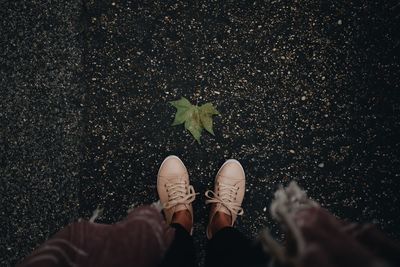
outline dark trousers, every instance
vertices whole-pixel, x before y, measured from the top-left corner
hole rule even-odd
[[[226,266],[233,267],[241,267],[260,266],[268,261],[268,256],[263,253],[261,247],[256,245],[237,230],[231,227],[227,227],[217,232],[207,244],[206,250],[205,267],[222,267]],[[176,229],[175,238],[164,258],[161,267],[180,266],[185,266],[192,267],[197,266],[193,241],[192,237],[179,223],[170,225]]]

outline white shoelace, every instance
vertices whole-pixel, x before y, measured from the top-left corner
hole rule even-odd
[[[199,193],[196,193],[192,185],[188,186],[185,182],[175,182],[173,183],[169,183],[165,184],[168,195],[168,202],[164,204],[164,208],[167,209],[171,208],[179,204],[185,204],[185,205],[189,204],[195,200],[195,196]]]
[[[211,190],[206,191],[205,196],[209,199],[205,201],[207,205],[208,204],[220,203],[230,211],[232,215],[243,215],[244,211],[241,206],[237,203],[235,202],[239,188],[240,187],[230,185],[228,184],[220,183],[218,184],[219,190],[218,188],[219,193],[218,195],[214,192]]]

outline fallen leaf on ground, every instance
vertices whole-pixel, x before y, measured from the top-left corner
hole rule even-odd
[[[190,101],[183,97],[180,100],[172,101],[169,103],[177,109],[174,121],[172,126],[179,125],[184,123],[185,129],[187,129],[197,141],[198,143],[202,143],[200,141],[202,130],[204,129],[214,136],[212,115],[219,115],[219,113],[214,106],[210,103],[206,103],[200,106],[190,104]]]

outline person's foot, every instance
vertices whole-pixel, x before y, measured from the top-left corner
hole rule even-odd
[[[177,223],[181,225],[190,233],[192,233],[193,223],[193,214],[192,203],[195,199],[196,194],[193,187],[189,183],[189,176],[186,168],[182,161],[176,156],[168,156],[161,165],[157,177],[157,189],[161,204],[162,204],[166,221],[168,224]]]
[[[205,204],[211,204],[210,218],[206,233],[208,239],[211,239],[214,234],[223,228],[232,226],[236,220],[237,216],[243,214],[243,210],[241,206],[244,197],[245,189],[245,174],[242,166],[237,160],[231,159],[225,162],[217,173],[215,180],[215,186],[214,191],[209,190],[204,194],[208,199]]]

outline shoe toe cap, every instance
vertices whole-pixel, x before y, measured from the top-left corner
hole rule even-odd
[[[236,160],[227,160],[229,161],[225,162],[223,166],[219,172],[219,175],[223,177],[226,182],[237,182],[244,181],[245,179],[245,174],[243,168],[240,163]]]
[[[185,166],[181,160],[178,157],[174,156],[170,156],[165,159],[160,168],[159,172],[159,176],[165,177],[169,177],[173,178],[174,177],[187,176],[187,170]]]

